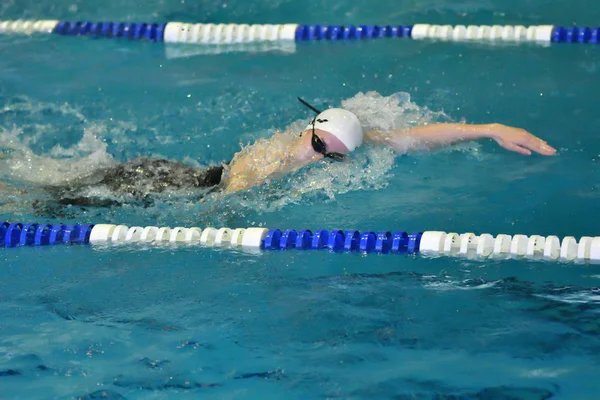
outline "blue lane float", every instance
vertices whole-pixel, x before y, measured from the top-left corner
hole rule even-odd
[[[118,38],[170,43],[209,44],[232,44],[256,42],[329,40],[329,41],[374,39],[381,38],[405,38],[418,40],[427,39],[449,41],[572,43],[585,43],[596,44],[600,42],[600,27],[567,27],[548,25],[525,26],[521,25],[438,25],[426,24],[404,25],[340,25],[266,24],[195,24],[178,22],[158,23],[71,21],[45,20],[15,20],[13,21],[0,21],[0,34],[20,33],[24,34],[43,33],[70,36],[85,36],[101,38]]]
[[[413,254],[418,253],[422,233],[392,232],[363,232],[348,230],[316,230],[314,235],[310,229],[301,231],[259,228],[236,229],[223,228],[219,229],[181,228],[135,227],[129,228],[123,225],[109,225],[75,224],[71,225],[5,222],[0,227],[0,245],[6,247],[59,245],[60,244],[84,244],[104,242],[159,242],[163,241],[174,242],[197,242],[203,244],[233,244],[236,236],[235,243],[242,244],[244,235],[247,239],[245,245],[263,250],[317,250],[328,249],[335,252],[351,252]],[[141,237],[144,231],[155,233]],[[239,235],[234,234],[237,230]]]
[[[123,22],[119,23],[107,22],[93,22],[87,21],[83,22],[79,21],[75,22],[63,21],[59,21],[51,33],[68,36],[87,36],[107,38],[123,38],[139,40],[144,39],[152,41],[164,41],[164,30],[167,24],[149,23],[129,23]]]
[[[0,244],[5,247],[32,246],[40,246],[62,244],[85,244],[89,243],[90,236],[94,225],[85,224],[81,225],[77,224],[71,225],[57,224],[53,225],[32,223],[4,222],[0,227]]]
[[[295,31],[295,41],[320,40],[337,40],[368,39],[397,37],[402,38],[410,38],[411,34],[412,26],[394,26],[388,25],[384,26],[370,25],[349,26],[331,25],[298,25]]]
[[[259,247],[265,250],[287,250],[291,249],[306,250],[315,250],[328,249],[335,252],[353,252],[358,251],[366,253],[383,253],[414,254],[419,252],[420,241],[422,236],[421,232],[408,234],[407,232],[376,232],[369,231],[365,232],[336,230],[317,230],[314,234],[309,230],[303,230],[299,232],[292,230],[282,231],[278,229],[267,230],[264,241]]]
[[[242,248],[265,251],[322,250],[337,253],[370,253],[411,255],[419,253],[423,255],[465,257],[471,259],[493,258],[497,259],[518,258],[553,261],[587,263],[600,263],[600,236],[594,237],[583,236],[578,240],[571,236],[560,239],[556,236],[524,235],[519,234],[513,235],[500,234],[494,237],[490,234],[458,233],[438,231],[428,231],[422,232],[388,231],[326,230],[287,230],[252,227],[232,229],[228,228],[170,227],[147,226],[146,227],[108,224],[49,224],[6,222],[0,225],[0,247],[43,246],[65,244],[115,245],[128,243],[185,244]]]
[[[587,43],[598,44],[600,41],[600,27],[591,28],[585,27],[555,27],[552,33],[552,42],[557,43]]]

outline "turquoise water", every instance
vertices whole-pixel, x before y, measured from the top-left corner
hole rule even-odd
[[[4,220],[116,223],[139,225],[324,228],[558,235],[598,235],[600,128],[596,99],[600,86],[600,47],[579,45],[537,46],[501,46],[385,40],[347,43],[302,43],[282,50],[201,55],[196,47],[165,47],[160,44],[73,38],[0,36],[0,206]],[[598,267],[523,261],[473,261],[460,259],[297,252],[251,254],[213,248],[132,246],[113,247],[72,247],[3,249],[0,273],[0,394],[7,399],[64,399],[79,398],[376,399],[442,398],[469,399],[591,399],[598,393],[600,335]],[[302,96],[321,106],[349,105],[374,123],[399,128],[422,122],[449,120],[477,123],[497,122],[526,128],[560,150],[556,158],[518,156],[485,141],[433,153],[395,157],[384,149],[360,150],[350,164],[350,175],[338,165],[319,165],[261,188],[228,197],[210,196],[199,202],[198,194],[184,191],[157,197],[149,208],[133,204],[113,208],[67,207],[49,210],[39,206],[49,198],[43,187],[100,167],[142,156],[166,157],[202,167],[227,160],[244,144],[309,119],[294,97]],[[154,21],[281,23],[434,23],[598,25],[600,10],[594,2],[522,1],[283,1],[258,2],[154,1],[130,3],[5,1],[0,7],[0,19],[35,18]],[[112,199],[118,194],[99,192]]]

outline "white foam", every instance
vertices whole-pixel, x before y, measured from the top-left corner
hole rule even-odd
[[[109,165],[115,163],[112,157],[107,151],[107,144],[102,141],[102,135],[106,130],[105,124],[91,122],[76,108],[66,104],[35,102],[25,98],[15,98],[0,110],[1,121],[0,130],[0,148],[5,154],[0,160],[0,176],[5,179],[45,185],[57,184],[90,172],[95,168]],[[67,147],[56,144],[48,151],[43,150],[56,142],[63,143],[79,129],[81,129],[81,138]],[[65,126],[70,128],[69,134],[65,134]]]
[[[120,156],[140,147],[145,148],[150,138],[145,135],[132,135],[137,129],[135,122],[111,120],[89,121],[82,112],[67,104],[59,105],[33,102],[27,99],[0,109],[0,117],[4,111],[4,126],[0,126],[0,150],[4,149],[4,157],[0,158],[0,177],[10,180],[46,185],[60,184],[91,173],[96,169],[116,164],[108,150],[106,140],[118,138],[118,146],[113,139],[112,151],[118,151]],[[193,209],[196,216],[201,209],[209,210],[213,219],[219,214],[213,211],[222,202],[227,208],[219,211],[223,217],[241,218],[246,212],[275,211],[289,204],[321,200],[330,201],[343,194],[355,191],[378,190],[387,186],[397,156],[389,149],[364,147],[352,153],[347,162],[341,163],[324,161],[277,180],[272,180],[262,187],[232,195],[223,203],[223,194],[212,194],[204,198],[200,205],[196,190],[183,190],[175,194],[166,192],[158,196],[153,206],[139,211],[148,217],[155,211],[165,218],[164,210],[169,209],[169,203],[175,202],[183,215]],[[375,92],[361,93],[342,102],[342,106],[356,113],[367,129],[391,130],[446,120],[445,114],[428,110],[411,102],[409,95],[405,93],[383,96]],[[257,157],[265,156],[274,149],[284,153],[291,140],[295,140],[311,118],[307,113],[306,120],[290,123],[279,138],[259,139]],[[81,190],[81,195],[105,198],[119,198],[102,185]],[[63,126],[73,126],[70,142],[64,141]],[[186,157],[185,162],[199,168],[206,165],[201,159],[194,162]],[[162,131],[166,141],[177,134]],[[229,109],[223,109],[224,118],[231,114]],[[49,149],[48,143],[60,142]],[[68,119],[57,123],[56,118]],[[79,139],[75,136],[81,129]],[[8,127],[7,120],[14,125]]]
[[[64,148],[58,145],[53,148],[48,155],[37,155],[28,145],[28,139],[21,136],[21,129],[15,128],[10,130],[0,129],[0,147],[10,151],[10,156],[1,160],[0,174],[25,182],[50,185],[61,183],[88,173],[96,168],[110,165],[114,163],[112,156],[106,152],[107,146],[94,134],[94,127],[84,128],[83,138],[72,147]]]
[[[435,112],[430,110],[426,107],[421,107],[411,102],[410,94],[403,92],[399,92],[389,96],[385,96],[373,91],[365,93],[360,92],[352,98],[342,101],[342,107],[351,111],[358,116],[365,132],[372,130],[376,130],[387,132],[392,130],[403,129],[419,125],[424,125],[436,122],[448,121],[449,117],[442,112]]]
[[[244,200],[238,199],[236,205],[264,211],[275,211],[289,204],[304,202],[311,199],[334,200],[337,195],[363,190],[376,190],[386,187],[396,158],[395,154],[388,148],[362,146],[343,163],[323,161],[317,166],[311,166],[280,180],[273,180],[263,187],[256,188],[250,195],[243,193]],[[444,113],[431,111],[424,107],[420,107],[410,101],[409,93],[399,93],[388,96],[383,96],[376,92],[367,93],[359,93],[355,96],[342,102],[343,107],[355,113],[360,119],[365,131],[376,129],[384,132],[443,121],[450,120]],[[286,133],[296,137],[307,124],[307,120],[294,122],[288,126]],[[272,139],[263,139],[264,150],[268,151]]]

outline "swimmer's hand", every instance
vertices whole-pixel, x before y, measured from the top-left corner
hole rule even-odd
[[[500,124],[489,124],[490,138],[494,139],[500,146],[507,150],[526,155],[531,155],[532,151],[547,156],[555,155],[556,149],[548,145],[547,142],[535,136],[523,129],[507,126]]]

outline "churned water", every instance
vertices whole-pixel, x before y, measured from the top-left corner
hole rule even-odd
[[[497,45],[420,42],[398,39],[340,43],[304,43],[267,49],[258,47],[206,55],[203,48],[87,38],[1,36],[0,45],[0,209],[5,220],[171,226],[263,226],[286,229],[435,230],[500,234],[598,236],[600,128],[596,97],[600,89],[600,49],[591,45]],[[71,247],[3,249],[0,277],[0,397],[10,399],[128,398],[303,399],[311,398],[354,399],[454,398],[459,399],[591,399],[598,391],[600,273],[597,267],[524,261],[475,261],[459,259],[291,251],[257,254],[209,248],[129,245],[116,247]],[[227,196],[183,190],[155,195],[150,203],[105,207],[72,207],[53,204],[45,188],[139,156],[175,159],[197,168],[228,161],[244,144],[270,137],[276,130],[297,134],[312,116],[295,99],[299,95],[321,107],[342,105],[354,111],[372,128],[391,129],[441,121],[498,122],[527,129],[560,150],[554,158],[508,153],[489,140],[428,153],[397,156],[385,149],[361,149],[345,164],[321,163],[259,188]],[[267,23],[406,24],[598,24],[600,11],[593,1],[413,1],[201,1],[91,2],[59,0],[55,1],[4,1],[0,7],[0,19],[41,19]],[[123,196],[98,185],[82,194],[123,202]]]

